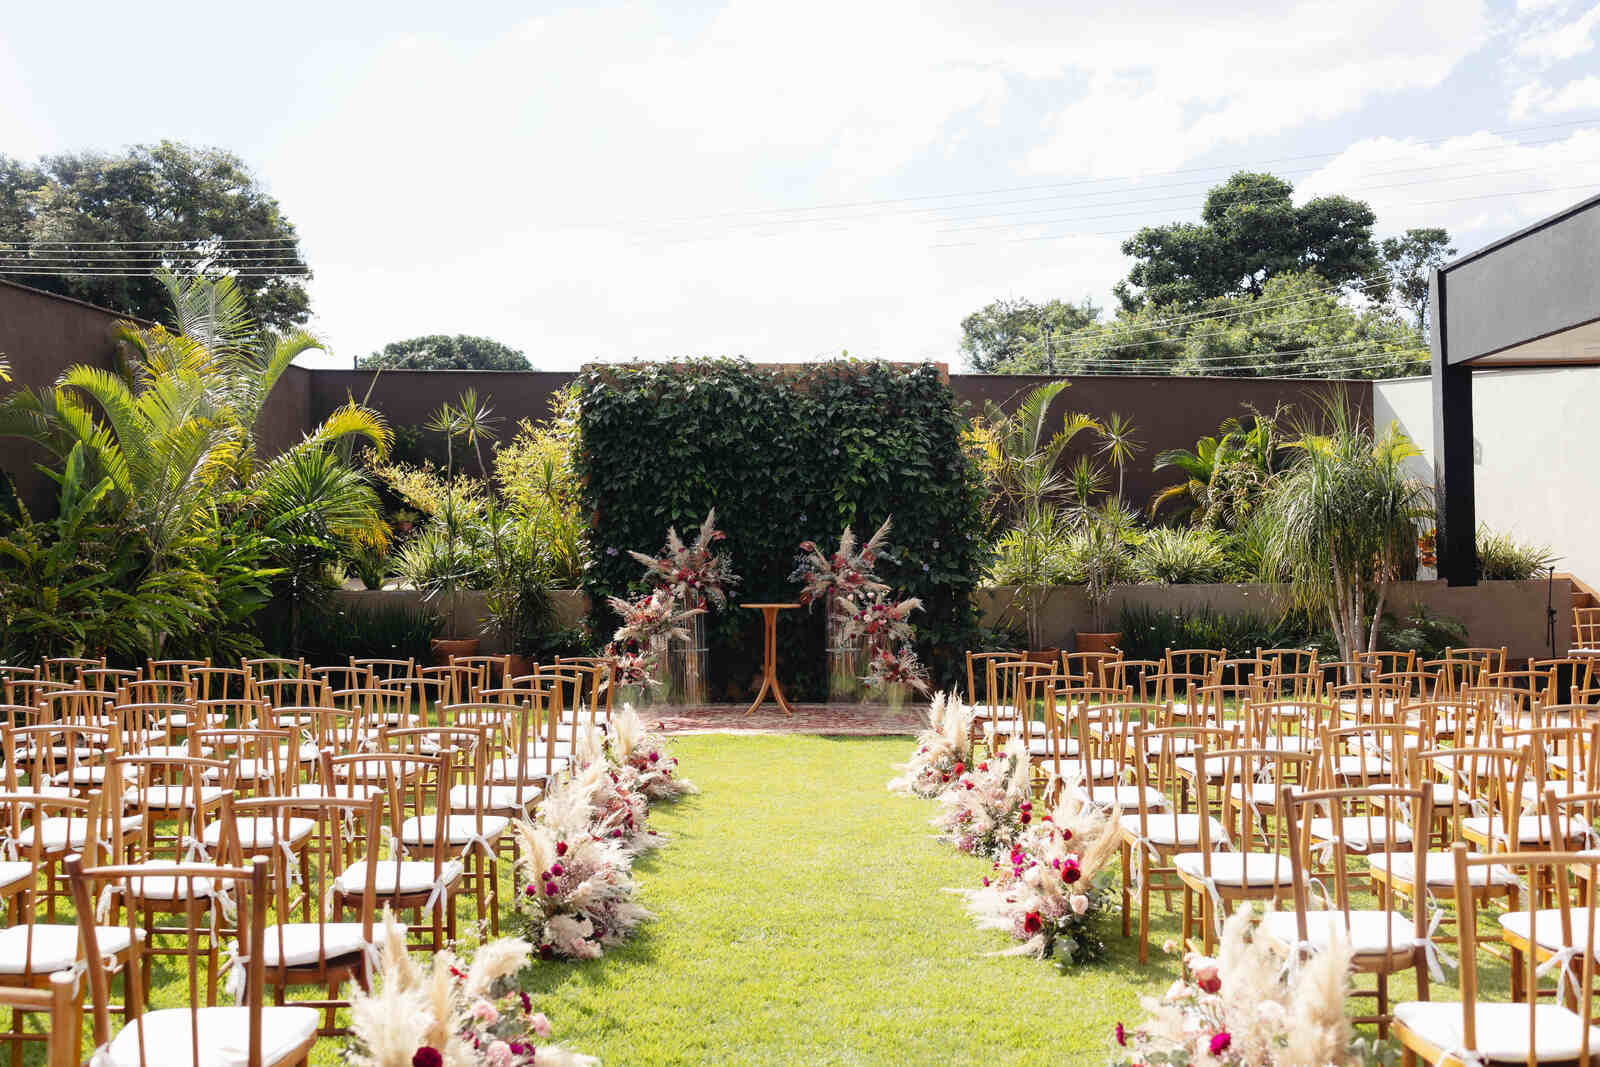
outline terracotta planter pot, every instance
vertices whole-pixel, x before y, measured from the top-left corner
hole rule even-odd
[[[442,666],[449,665],[452,656],[470,656],[476,654],[481,640],[477,638],[449,639],[437,638],[431,641],[430,646],[437,664]]]
[[[1078,652],[1108,652],[1117,651],[1120,647],[1123,636],[1122,632],[1092,633],[1079,631],[1076,635],[1076,644]]]
[[[1024,658],[1030,662],[1056,664],[1059,660],[1059,648],[1047,648],[1038,650],[1030,650],[1023,653]]]
[[[507,658],[508,662],[507,673],[509,677],[518,677],[533,674],[536,665],[532,658],[522,654],[510,653]]]

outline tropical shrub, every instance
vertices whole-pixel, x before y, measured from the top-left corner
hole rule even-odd
[[[587,585],[597,606],[639,584],[637,567],[626,552],[658,546],[663,526],[691,527],[715,507],[747,601],[791,600],[795,547],[804,540],[825,541],[847,526],[872,529],[893,513],[895,530],[877,572],[886,583],[924,603],[917,649],[943,685],[965,673],[957,658],[975,636],[976,620],[970,597],[986,558],[981,486],[963,439],[953,395],[936,367],[841,361],[797,369],[757,367],[738,359],[591,367],[578,380],[582,514],[589,516]],[[713,693],[742,692],[761,663],[762,635],[750,612],[728,611],[708,620]],[[824,692],[823,627],[783,620],[785,688],[800,696]],[[613,627],[597,620],[597,632]]]
[[[1476,544],[1480,580],[1527,580],[1542,576],[1558,559],[1549,546],[1520,542],[1509,532],[1495,532],[1485,525],[1480,525],[1476,533]]]
[[[1230,569],[1227,542],[1214,531],[1201,527],[1157,527],[1146,532],[1135,554],[1135,564],[1139,577],[1146,582],[1161,584],[1198,584],[1225,580]]]
[[[1122,649],[1128,658],[1160,660],[1168,648],[1209,648],[1252,653],[1257,648],[1288,647],[1311,647],[1316,632],[1303,614],[1293,613],[1286,615],[1253,612],[1223,613],[1206,606],[1169,611],[1141,605],[1125,605],[1118,624],[1123,633]]]
[[[318,663],[343,662],[347,657],[415,659],[423,663],[430,662],[430,641],[441,634],[441,621],[434,612],[407,606],[361,606],[336,603],[308,619],[301,645],[301,654]]]

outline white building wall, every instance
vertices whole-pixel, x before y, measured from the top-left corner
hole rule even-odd
[[[1497,530],[1509,530],[1520,540],[1548,544],[1562,559],[1556,566],[1593,586],[1600,582],[1600,436],[1594,432],[1600,407],[1600,367],[1480,372],[1473,374],[1477,520]],[[1374,416],[1379,428],[1395,420],[1428,455],[1417,464],[1418,475],[1432,481],[1433,430],[1431,384],[1428,379],[1407,379],[1375,383]]]

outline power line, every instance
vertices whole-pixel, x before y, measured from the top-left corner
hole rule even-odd
[[[642,217],[571,222],[553,228],[560,229],[605,227],[620,225],[658,224],[842,209],[993,195],[1111,183],[1139,181],[1146,178],[1273,166],[1282,163],[1336,157],[1348,149],[1344,149],[1251,162],[1239,162],[1108,177],[1075,179],[1070,181],[957,192],[839,202],[784,208],[748,209],[677,216],[654,220]],[[1559,122],[1481,132],[1490,137],[1590,125],[1600,122],[1600,116]],[[1407,142],[1411,146],[1441,144],[1474,134],[1457,134],[1443,137]]]

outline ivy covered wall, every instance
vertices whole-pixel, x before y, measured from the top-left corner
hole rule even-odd
[[[590,554],[589,590],[597,605],[596,634],[607,634],[617,625],[603,598],[641,589],[640,566],[625,553],[658,551],[670,523],[688,537],[713,506],[742,583],[728,611],[708,620],[712,700],[745,699],[761,668],[759,613],[737,607],[745,602],[792,601],[798,591],[790,579],[800,541],[813,540],[830,550],[847,523],[864,537],[892,513],[891,549],[877,570],[900,596],[920,596],[918,650],[937,684],[953,684],[962,673],[961,654],[975,643],[977,620],[971,597],[985,559],[979,476],[962,448],[954,395],[936,366],[847,361],[775,369],[734,359],[596,367],[580,375],[580,471],[589,523]],[[818,700],[824,694],[823,661],[824,623],[819,608],[784,613],[779,622],[780,671],[791,697]]]

